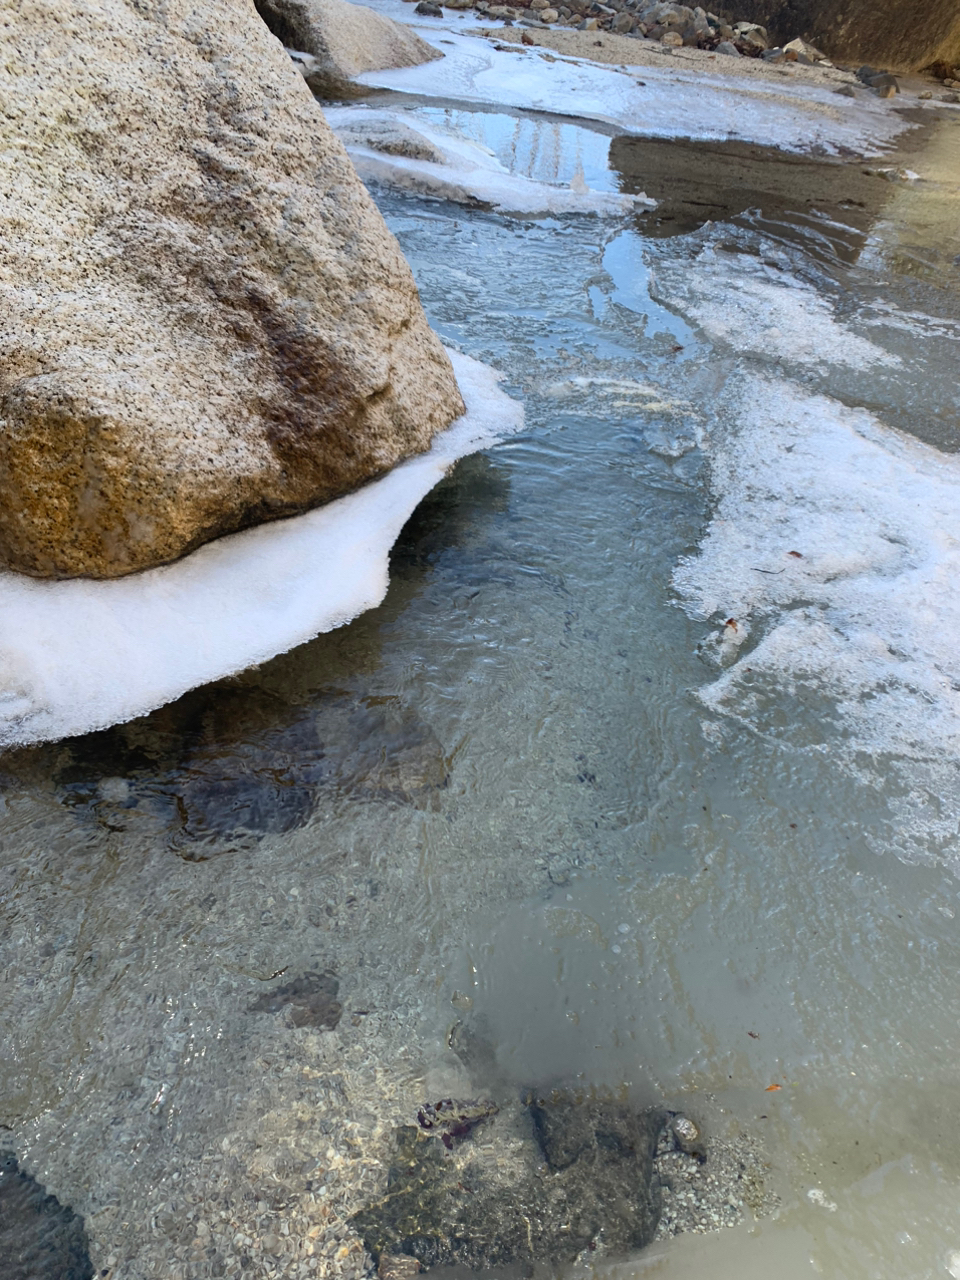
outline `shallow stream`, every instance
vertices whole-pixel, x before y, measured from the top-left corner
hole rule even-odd
[[[950,176],[960,126],[948,118],[917,135],[914,184],[835,166],[814,205],[778,176],[755,203],[717,201],[717,173],[733,166],[730,192],[764,174],[740,149],[684,144],[674,182],[661,144],[615,144],[610,188],[645,179],[662,216],[522,220],[381,191],[376,197],[414,270],[430,320],[446,342],[499,369],[527,414],[525,433],[462,462],[420,507],[395,547],[386,602],[343,628],[119,729],[0,756],[0,1025],[0,1135],[36,1177],[85,1218],[97,1271],[124,1280],[231,1275],[365,1275],[368,1264],[346,1218],[381,1187],[390,1131],[434,1093],[490,1089],[448,1047],[458,1021],[486,1028],[498,1087],[571,1082],[685,1110],[720,1138],[742,1132],[761,1143],[779,1213],[721,1234],[659,1242],[632,1261],[581,1263],[569,1272],[621,1280],[657,1275],[905,1280],[960,1274],[960,713],[955,592],[960,504],[960,248]],[[543,181],[567,180],[578,163],[597,187],[609,131],[553,132],[532,118],[516,125],[513,167]],[[341,1011],[288,1019],[262,1002],[263,992],[308,972],[335,974]],[[505,135],[504,118],[466,110],[487,146]],[[456,108],[422,107],[433,119],[466,130]],[[696,217],[696,172],[703,172],[704,218]]]

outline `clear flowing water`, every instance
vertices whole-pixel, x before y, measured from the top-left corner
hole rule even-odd
[[[364,1274],[365,1263],[344,1219],[382,1184],[386,1133],[433,1091],[469,1085],[446,1040],[464,1008],[488,1026],[500,1074],[512,1081],[578,1081],[684,1106],[718,1134],[741,1129],[762,1138],[783,1207],[777,1219],[717,1237],[673,1242],[631,1262],[594,1264],[598,1277],[806,1275],[897,1280],[959,1273],[960,889],[952,739],[865,729],[849,704],[878,702],[877,682],[837,686],[828,667],[762,666],[749,696],[709,693],[743,659],[703,592],[674,575],[721,521],[738,523],[716,488],[750,406],[770,413],[770,441],[798,402],[869,408],[887,426],[956,450],[959,313],[956,230],[941,211],[942,168],[927,179],[926,199],[893,183],[855,261],[827,253],[807,210],[708,223],[671,238],[638,222],[518,221],[382,193],[381,206],[414,269],[430,319],[445,340],[504,371],[508,390],[526,403],[527,432],[461,464],[413,517],[395,550],[387,601],[349,626],[119,730],[0,757],[1,1124],[29,1170],[86,1218],[96,1265],[118,1277],[240,1275],[264,1238],[275,1241],[271,1274]],[[282,973],[335,972],[343,1011],[335,1030],[285,1024],[253,1006]],[[848,608],[797,589],[791,598],[753,600],[749,645],[759,645],[777,610]],[[782,572],[757,561],[777,540],[746,507],[745,558],[724,560],[731,574]],[[315,1219],[315,1245],[293,1257],[282,1222]],[[867,559],[859,571],[899,606],[894,571]],[[862,502],[854,464],[847,488],[822,500],[841,507]],[[915,697],[941,718],[947,714],[920,680]],[[957,135],[947,127],[926,146],[948,152]],[[919,640],[908,656],[919,668],[931,652]]]

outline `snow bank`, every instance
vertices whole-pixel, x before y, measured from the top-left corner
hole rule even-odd
[[[621,214],[637,207],[653,207],[655,202],[644,197],[591,190],[580,175],[567,186],[554,185],[511,173],[488,147],[450,131],[434,127],[406,112],[377,110],[366,107],[326,108],[325,117],[344,144],[362,178],[460,203],[484,203],[507,213],[522,215],[579,213],[598,214]]]
[[[410,459],[358,491],[304,515],[247,530],[211,543],[172,565],[116,580],[42,581],[0,571],[0,747],[61,738],[133,718],[174,699],[188,689],[253,665],[344,623],[383,600],[388,584],[388,553],[412,511],[457,459],[521,428],[522,408],[497,388],[498,374],[465,356],[449,352],[468,412],[434,440],[431,451]]]
[[[769,736],[802,748],[836,752],[859,774],[872,773],[865,761],[880,755],[888,760],[873,776],[901,811],[900,852],[912,857],[924,854],[927,839],[955,841],[960,824],[960,596],[960,458],[938,452],[883,426],[873,415],[773,378],[738,376],[718,407],[722,425],[713,437],[712,484],[718,503],[698,554],[682,561],[673,582],[687,611],[718,623],[714,649],[729,666],[699,694],[706,706]],[[723,646],[729,619],[759,639],[755,646]]]
[[[817,147],[833,154],[846,150],[864,154],[879,153],[908,124],[882,100],[863,102],[838,97],[831,89],[792,83],[788,87],[766,82],[747,83],[734,76],[711,76],[674,66],[621,69],[584,60],[558,56],[539,48],[517,45],[497,47],[492,40],[418,26],[418,32],[445,54],[444,58],[418,67],[363,74],[360,83],[429,97],[531,109],[611,123],[625,132],[652,137],[682,137],[707,140],[737,139],[805,152]]]

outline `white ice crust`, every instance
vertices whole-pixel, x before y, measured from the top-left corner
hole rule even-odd
[[[796,750],[824,753],[886,796],[896,827],[878,841],[909,859],[929,859],[935,851],[955,864],[960,826],[960,595],[960,460],[892,430],[871,413],[802,388],[787,375],[830,379],[838,369],[864,370],[902,366],[902,359],[866,339],[838,316],[830,300],[786,267],[706,246],[691,260],[659,262],[653,274],[653,292],[704,330],[731,370],[713,404],[713,427],[698,434],[708,454],[715,509],[698,553],[681,561],[672,581],[687,612],[715,624],[700,652],[722,670],[698,695],[717,718],[704,730],[711,742],[730,720]],[[954,337],[955,325],[873,300],[858,316],[855,328],[896,327],[911,333]]]
[[[701,251],[693,263],[661,263],[654,274],[654,293],[700,326],[713,341],[726,344],[740,353],[748,353],[794,365],[819,366],[827,362],[861,370],[880,365],[898,366],[901,359],[858,335],[836,318],[832,304],[809,284],[748,254],[720,253],[708,246]]]
[[[376,181],[421,194],[468,204],[483,202],[505,213],[528,216],[540,214],[621,214],[638,207],[652,207],[656,203],[646,197],[594,191],[581,178],[563,186],[537,181],[509,171],[487,147],[448,130],[433,127],[403,111],[389,111],[360,106],[325,109],[326,118],[345,146],[360,176],[366,181]],[[425,155],[434,154],[437,160],[392,153],[384,148],[395,148],[412,138],[421,141]]]
[[[718,648],[726,669],[699,694],[712,711],[797,748],[841,754],[856,773],[871,773],[871,757],[896,761],[874,772],[889,783],[891,767],[901,782],[899,852],[908,857],[928,856],[926,841],[955,841],[960,827],[960,592],[960,458],[944,454],[889,429],[864,409],[850,408],[781,379],[739,374],[720,407],[724,423],[712,441],[711,475],[717,506],[697,555],[682,561],[673,582],[688,612],[717,622],[720,642],[729,618],[760,641],[754,646]],[[809,708],[795,723],[770,720],[769,706],[782,706],[785,693]],[[819,721],[821,740],[808,736]]]
[[[521,428],[523,408],[498,388],[498,373],[453,350],[450,355],[468,412],[435,439],[429,452],[411,458],[354,493],[301,516],[253,528],[211,543],[171,565],[116,580],[43,581],[0,571],[0,747],[62,738],[130,719],[166,703],[191,688],[253,665],[346,622],[380,602],[388,589],[388,552],[417,504],[459,458]]]
[[[441,27],[418,26],[418,33],[444,53],[443,59],[412,68],[366,73],[358,78],[361,83],[429,97],[531,109],[612,124],[628,133],[657,137],[682,137],[707,140],[738,139],[802,152],[817,147],[834,154],[844,149],[865,155],[878,154],[908,125],[881,100],[867,102],[838,97],[831,89],[797,83],[782,86],[764,81],[747,82],[734,76],[711,75],[677,66],[621,68],[553,54],[542,49],[520,45],[499,49],[489,39],[461,35]]]

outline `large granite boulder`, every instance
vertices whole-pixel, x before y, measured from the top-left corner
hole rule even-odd
[[[449,361],[426,322],[409,269],[303,80],[248,0],[19,0],[5,8],[0,123],[0,563],[37,576],[116,576],[171,560],[224,533],[322,504],[422,450],[464,409]]]
[[[354,92],[353,78],[364,72],[412,66],[440,58],[442,54],[410,29],[371,9],[345,0],[255,0],[257,10],[270,29],[287,48],[312,55],[312,61],[300,67],[313,91],[325,97],[345,97]]]

